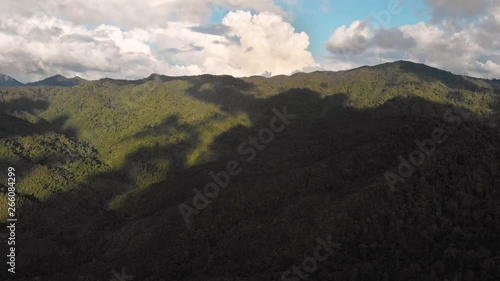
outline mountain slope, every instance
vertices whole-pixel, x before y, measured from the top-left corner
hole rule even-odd
[[[79,77],[69,78],[67,78],[61,75],[56,75],[51,77],[50,77],[40,81],[25,84],[27,85],[25,86],[51,86],[70,87],[75,86],[87,81]]]
[[[5,75],[0,73],[0,87],[14,87],[23,85],[22,83],[9,76]]]
[[[71,88],[23,87],[0,93],[0,112],[10,117],[0,119],[0,125],[20,124],[0,136],[0,165],[19,165],[19,195],[26,200],[22,208],[23,230],[20,234],[19,280],[108,280],[113,277],[112,270],[124,269],[138,280],[272,280],[301,279],[286,271],[297,265],[305,275],[302,265],[305,258],[313,256],[318,237],[336,244],[328,259],[306,275],[312,280],[498,280],[500,271],[496,265],[500,263],[500,192],[500,135],[498,130],[500,106],[499,89],[486,80],[458,76],[431,67],[405,62],[340,72],[319,72],[270,78],[254,77],[240,79],[227,76],[170,77],[157,75],[138,81],[119,81],[108,79],[81,84]],[[195,194],[199,205],[210,202],[190,217],[188,226],[179,210],[181,202],[194,208]],[[242,170],[225,183],[222,171],[234,170],[234,160]],[[438,143],[434,140],[445,132],[447,139]],[[396,180],[396,185],[387,181],[388,172]],[[195,189],[207,195],[202,199]]]

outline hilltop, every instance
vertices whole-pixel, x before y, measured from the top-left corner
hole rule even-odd
[[[54,75],[56,76],[49,77],[40,81],[25,84],[27,85],[25,86],[51,86],[70,87],[75,86],[87,81],[79,77],[69,78],[67,78],[61,75]]]
[[[22,83],[9,76],[5,75],[0,73],[0,87],[12,87],[24,85]]]

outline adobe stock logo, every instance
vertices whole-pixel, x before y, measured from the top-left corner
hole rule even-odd
[[[213,200],[219,196],[220,189],[228,187],[231,182],[232,178],[237,176],[243,172],[239,162],[235,160],[231,160],[226,163],[226,169],[216,173],[211,170],[208,174],[213,180],[203,187],[203,192],[197,188],[192,189],[194,196],[192,200],[193,207],[181,202],[178,208],[186,223],[189,224],[192,216],[200,214]],[[269,126],[260,130],[257,135],[248,137],[247,141],[242,142],[237,148],[238,153],[242,156],[246,156],[246,162],[251,163],[257,157],[258,153],[263,151],[275,138],[276,134],[283,132],[292,119],[296,119],[296,115],[287,113],[287,108],[286,106],[280,111],[276,108],[272,110],[275,116],[270,119]]]

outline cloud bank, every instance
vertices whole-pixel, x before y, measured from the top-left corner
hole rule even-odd
[[[89,79],[108,77],[136,79],[145,77],[154,72],[175,76],[207,73],[216,74],[228,74],[237,76],[289,74],[318,66],[308,49],[309,37],[303,32],[296,32],[293,26],[286,21],[287,13],[269,0],[242,1],[236,0],[199,1],[191,0],[120,1],[116,0],[100,1],[47,0],[37,1],[22,0],[18,1],[2,1],[0,7],[0,29],[0,71],[25,81],[37,80],[51,75],[80,76]],[[213,4],[237,10],[228,13],[219,24],[207,25],[204,20],[211,12]]]
[[[500,2],[487,0],[474,1],[456,0],[425,0],[430,9],[431,21],[391,28],[386,28],[380,25],[369,24],[369,22],[355,21],[348,27],[344,25],[335,31],[325,45],[332,55],[327,69],[339,70],[369,64],[374,64],[402,59],[420,62],[457,73],[479,77],[492,78],[500,78],[500,6]]]

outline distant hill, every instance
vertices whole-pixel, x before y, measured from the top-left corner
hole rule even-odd
[[[0,87],[10,87],[21,86],[24,84],[20,82],[11,77],[0,73]]]
[[[67,78],[61,75],[57,75],[50,77],[40,81],[25,84],[27,85],[25,86],[51,86],[70,87],[75,86],[80,84],[86,81],[86,80],[79,77],[69,78]]]

